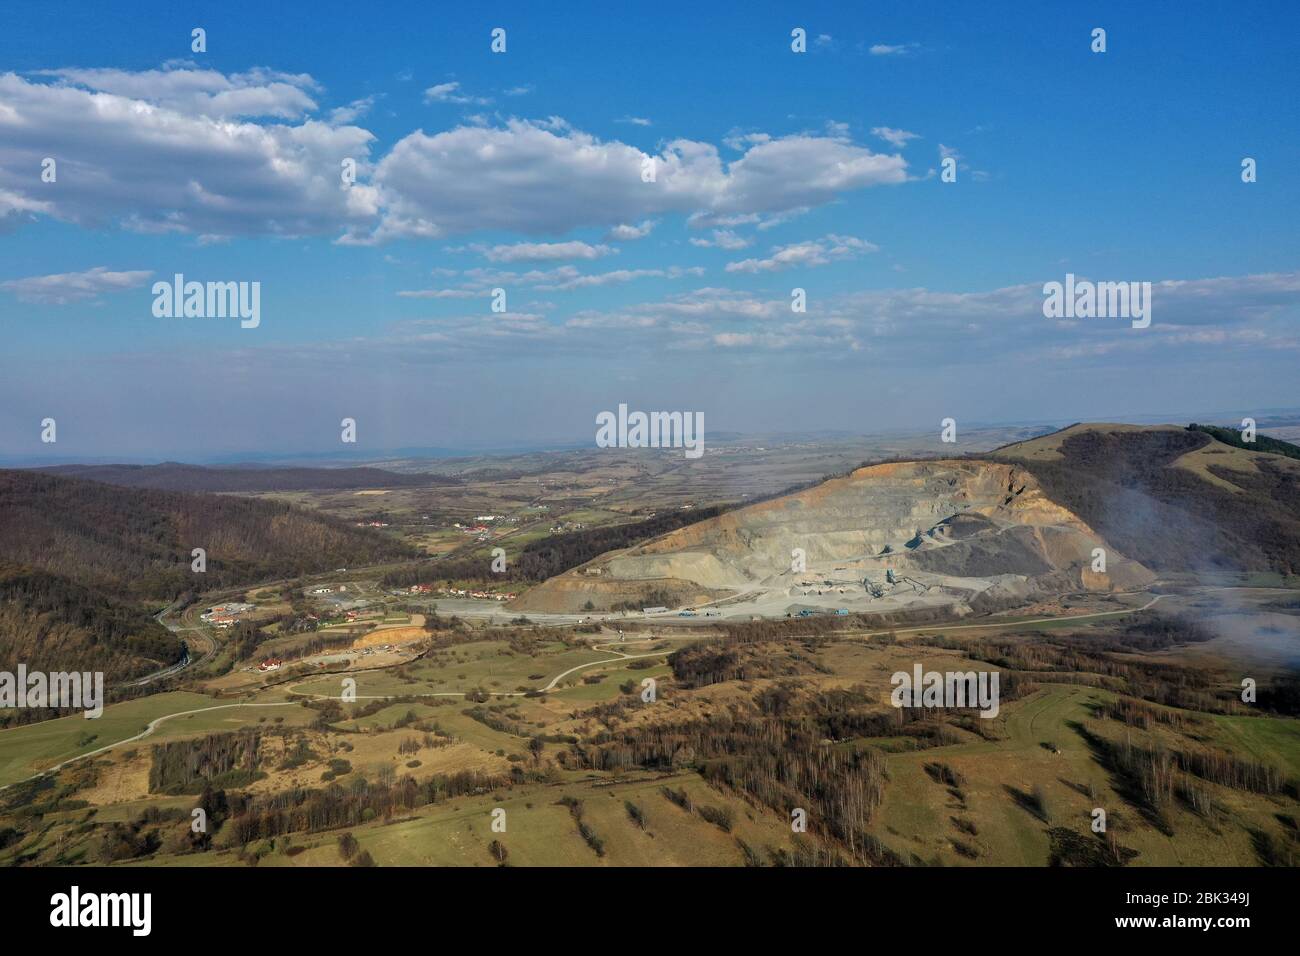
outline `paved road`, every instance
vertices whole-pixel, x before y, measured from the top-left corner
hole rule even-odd
[[[174,610],[178,602],[172,602],[155,616],[156,620],[175,634],[196,631],[202,633],[211,645],[208,651],[196,661],[190,653],[189,643],[185,641],[185,654],[182,661],[140,678],[128,682],[122,686],[144,686],[177,674],[194,664],[204,664],[211,660],[219,648],[219,644],[206,629],[199,627],[183,627],[169,622],[165,617]]]

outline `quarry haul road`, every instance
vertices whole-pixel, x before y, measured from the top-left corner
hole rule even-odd
[[[150,736],[159,725],[173,718],[216,710],[249,707],[301,706],[302,700],[279,702],[253,702],[229,704],[184,711],[161,716],[151,721],[141,733],[69,759],[11,784],[0,786],[0,792],[20,783],[54,773],[75,762],[98,755],[122,745],[132,743]],[[1079,621],[1132,614],[1147,610],[1168,595],[1159,593],[1143,606],[1113,611],[974,625],[950,625],[893,629],[894,634],[951,630],[966,630],[1008,627],[1065,621]],[[549,692],[565,677],[582,669],[620,661],[661,656],[661,653],[631,655],[612,650],[611,645],[625,642],[605,642],[591,646],[593,650],[608,650],[620,656],[580,664],[559,674],[538,691]],[[399,695],[357,695],[356,699],[390,699],[396,697],[466,697],[468,692],[432,692],[423,694]],[[1205,589],[1204,593],[1238,590],[1268,590],[1291,591],[1285,588],[1217,587]],[[653,640],[697,639],[693,637],[663,635],[632,643],[648,643]],[[524,697],[526,692],[488,692],[492,697]],[[341,700],[342,696],[300,694],[313,699]],[[892,633],[885,630],[863,633],[862,638]],[[388,668],[371,669],[337,673],[356,674],[380,671]],[[296,694],[296,683],[287,686],[287,692]]]

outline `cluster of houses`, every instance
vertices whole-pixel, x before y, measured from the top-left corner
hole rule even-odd
[[[382,528],[390,526],[388,522],[374,521],[370,521],[368,522],[357,522],[354,524],[358,527],[367,527]]]
[[[267,658],[257,665],[258,672],[266,672],[278,670],[283,666],[283,660],[278,658]]]
[[[214,627],[223,629],[228,628],[237,623],[241,615],[254,609],[256,605],[245,603],[231,602],[213,607],[199,616],[202,621]]]

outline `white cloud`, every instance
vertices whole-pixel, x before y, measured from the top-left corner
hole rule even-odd
[[[745,248],[752,244],[752,240],[743,237],[731,230],[723,229],[715,229],[712,234],[712,239],[705,239],[693,237],[689,241],[691,245],[707,248],[714,247],[729,250],[737,250]]]
[[[113,224],[138,231],[204,234],[211,236],[336,234],[344,225],[372,221],[378,213],[375,190],[361,183],[342,190],[339,172],[342,157],[353,157],[364,176],[373,135],[354,126],[334,126],[314,120],[268,124],[195,112],[195,101],[204,101],[212,112],[283,111],[298,107],[282,91],[289,84],[266,71],[249,71],[231,89],[209,92],[220,85],[209,71],[165,70],[136,75],[115,71],[62,71],[57,82],[32,82],[13,73],[0,74],[0,213],[8,206],[30,211],[35,202],[51,217],[90,226]],[[144,99],[85,87],[93,82],[135,93],[139,75],[159,80]],[[58,183],[41,183],[39,175],[44,156],[57,160]],[[254,76],[268,80],[266,87],[248,86]],[[310,78],[295,78],[295,90],[308,86]],[[243,102],[222,98],[224,92],[237,93]],[[4,203],[3,196],[18,196],[19,203]]]
[[[615,309],[584,309],[559,322],[545,321],[534,304],[522,315],[479,312],[461,317],[401,322],[384,340],[366,339],[347,343],[349,362],[358,350],[387,350],[406,361],[446,361],[449,353],[491,362],[547,352],[605,356],[618,351],[705,351],[722,348],[742,353],[801,353],[821,363],[864,350],[872,353],[874,360],[929,372],[963,365],[1061,360],[1084,364],[1106,356],[1110,365],[1131,354],[1136,371],[1151,350],[1182,350],[1215,357],[1234,349],[1247,357],[1269,349],[1300,353],[1295,319],[1300,309],[1300,272],[1153,282],[1154,322],[1150,329],[1136,331],[1124,320],[1049,321],[1042,316],[1042,281],[970,293],[902,288],[813,297],[807,314],[792,314],[788,297],[724,288],[700,288]],[[578,275],[568,266],[545,271],[553,278]],[[322,342],[318,349],[337,348]]]
[[[38,71],[32,75],[55,78],[59,87],[109,94],[194,116],[218,118],[251,117],[299,118],[317,108],[309,93],[318,90],[316,82],[307,74],[286,74],[258,67],[244,73],[227,75],[186,62],[167,63],[160,69],[135,72],[117,69],[63,69]]]
[[[622,283],[644,278],[674,279],[703,275],[703,267],[679,267],[611,270],[603,273],[582,273],[574,266],[566,265],[549,269],[518,272],[485,268],[466,270],[462,275],[462,282],[457,288],[406,291],[397,293],[400,297],[415,298],[468,298],[483,295],[486,290],[495,287],[519,287],[545,291],[566,291]],[[435,274],[444,275],[446,270],[435,270]]]
[[[493,101],[489,98],[468,95],[460,91],[460,82],[447,82],[427,88],[424,92],[424,98],[426,102],[441,102],[461,105],[465,104],[480,105],[487,105]]]
[[[871,130],[872,134],[884,140],[897,148],[903,148],[909,140],[920,138],[919,135],[905,130],[881,126],[883,127],[875,127]]]
[[[426,290],[400,290],[396,293],[398,297],[404,298],[427,299],[463,299],[481,297],[485,292],[481,289],[430,289]]]
[[[516,262],[571,260],[573,259],[592,260],[616,253],[616,249],[606,245],[593,245],[580,241],[551,243],[519,243],[489,247],[475,247],[476,251],[480,251],[490,262]]]
[[[95,299],[102,294],[130,289],[143,285],[154,274],[150,271],[110,271],[105,267],[96,267],[84,272],[36,276],[0,282],[0,289],[13,293],[22,301],[29,303],[63,305]]]
[[[329,122],[333,125],[344,125],[352,123],[369,113],[376,101],[376,96],[373,95],[354,100],[346,106],[336,108],[330,111]]]
[[[623,224],[616,225],[610,230],[605,238],[617,241],[629,241],[638,240],[649,235],[657,224],[657,220],[646,220],[637,225]]]
[[[874,56],[900,56],[909,53],[919,45],[915,43],[895,44],[882,44],[878,43],[872,45],[869,49],[869,53]]]
[[[769,142],[773,139],[769,134],[758,132],[741,133],[734,131],[723,138],[723,144],[734,150],[743,151],[750,146]]]
[[[855,237],[829,234],[822,239],[774,247],[772,256],[765,259],[753,258],[727,264],[726,271],[750,273],[773,272],[796,267],[816,267],[855,257],[859,254],[878,251],[879,246]]]
[[[701,212],[718,216],[776,214],[827,203],[847,191],[906,181],[906,163],[901,157],[879,154],[836,137],[795,135],[753,144],[739,159],[724,165],[713,145],[687,140],[671,141],[655,159],[655,182],[642,181],[642,162],[652,158],[621,142],[605,142],[572,128],[548,129],[538,122],[511,120],[500,128],[460,127],[433,136],[420,131],[406,136],[377,164],[373,178],[386,209],[381,227],[369,237],[354,235],[353,241],[378,241],[401,237],[439,236],[493,229],[555,234],[586,226],[612,225],[667,212]]]
[[[50,203],[29,198],[17,193],[0,188],[0,234],[16,229],[23,220],[35,218],[35,213],[49,213]]]
[[[561,235],[580,227],[601,227],[621,241],[645,235],[663,214],[686,214],[692,227],[725,229],[747,221],[763,229],[855,190],[908,181],[906,161],[852,143],[843,127],[833,123],[823,135],[746,133],[734,142],[741,155],[725,162],[714,144],[683,139],[668,141],[655,155],[618,141],[602,141],[557,117],[490,124],[486,117],[440,133],[411,132],[375,163],[370,156],[376,137],[351,123],[374,106],[374,97],[359,98],[328,112],[326,121],[312,117],[320,87],[312,78],[259,68],[228,76],[186,63],[147,71],[68,69],[47,73],[38,79],[0,73],[0,230],[43,215],[87,226],[203,236],[206,243],[246,235],[302,236],[332,235],[344,244],[370,244],[396,238],[437,238],[497,229],[532,235]],[[432,101],[472,100],[453,80],[425,91]],[[40,161],[48,155],[59,162],[57,189],[39,181]],[[339,170],[344,159],[356,160],[357,181],[344,189]],[[655,182],[642,181],[643,164],[654,160]]]
[[[596,287],[616,283],[621,283],[643,278],[660,278],[675,279],[687,276],[698,276],[704,274],[704,269],[700,267],[678,267],[674,266],[667,269],[650,269],[616,270],[604,273],[579,275],[554,284],[540,284],[535,287],[542,291],[562,291],[580,288]]]
[[[754,344],[754,335],[747,333],[742,333],[724,332],[713,335],[713,343],[721,347],[733,347],[748,346]]]

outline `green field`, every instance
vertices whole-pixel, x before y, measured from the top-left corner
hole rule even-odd
[[[1006,740],[971,742],[888,756],[890,783],[873,831],[888,845],[905,856],[915,854],[921,861],[971,865],[1045,865],[1049,855],[1048,826],[1063,826],[1087,834],[1094,804],[1082,790],[1091,784],[1099,793],[1111,827],[1119,827],[1120,843],[1140,852],[1131,865],[1252,865],[1256,862],[1248,827],[1271,825],[1272,806],[1266,798],[1244,796],[1236,791],[1220,791],[1221,802],[1230,809],[1232,822],[1214,827],[1181,808],[1172,812],[1175,840],[1146,825],[1116,791],[1114,781],[1070,723],[1093,719],[1088,703],[1114,698],[1108,692],[1080,686],[1046,685],[1028,698],[1004,706]],[[1252,745],[1257,756],[1278,763],[1281,753],[1293,769],[1300,749],[1300,720],[1260,718],[1215,718],[1210,725],[1227,725],[1213,742],[1229,751]],[[933,780],[922,768],[933,761],[947,764],[965,776],[966,808],[961,810],[946,786]],[[1024,793],[1041,786],[1049,809],[1049,822],[1043,822],[1016,802],[1008,787]],[[973,861],[953,851],[953,840],[976,845],[981,855]],[[953,824],[954,817],[973,821],[980,832],[973,838],[960,832]],[[1054,754],[1044,743],[1053,744],[1060,752]]]

